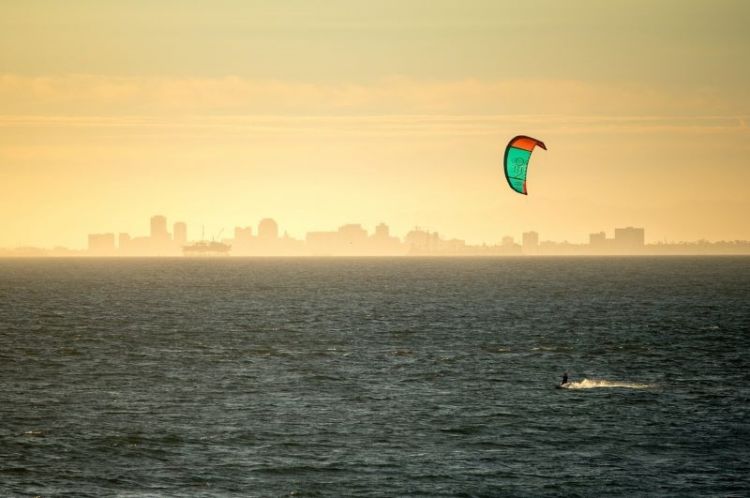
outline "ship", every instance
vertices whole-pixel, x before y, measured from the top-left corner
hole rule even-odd
[[[212,242],[204,241],[200,241],[190,245],[183,246],[183,255],[188,256],[208,256],[221,255],[228,256],[231,249],[231,245],[219,242],[211,241]]]
[[[207,241],[202,237],[203,240],[182,247],[183,255],[186,256],[228,256],[231,249],[231,245],[220,242],[213,241]],[[223,228],[219,233],[219,238],[223,230]],[[206,230],[203,230],[203,237]]]

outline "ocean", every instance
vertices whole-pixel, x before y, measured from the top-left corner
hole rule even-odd
[[[563,257],[558,258],[372,259],[0,259],[0,496],[140,497],[343,496],[750,496],[750,257]],[[571,389],[555,389],[564,370],[570,373]]]

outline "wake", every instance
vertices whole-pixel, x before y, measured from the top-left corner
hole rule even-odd
[[[591,379],[584,379],[580,381],[569,382],[564,388],[571,389],[583,389],[606,388],[644,389],[648,389],[655,386],[648,384],[614,381]]]

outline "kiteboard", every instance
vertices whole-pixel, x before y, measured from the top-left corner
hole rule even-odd
[[[566,383],[564,384],[555,384],[555,388],[558,389],[567,389],[570,387],[570,383]]]

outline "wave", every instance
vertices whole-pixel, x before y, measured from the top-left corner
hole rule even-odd
[[[650,384],[637,383],[618,381],[612,381],[596,379],[582,379],[584,380],[571,382],[564,388],[571,389],[583,389],[606,388],[644,389],[654,388],[654,386]]]
[[[26,431],[21,435],[28,437],[44,437],[46,436],[46,432],[42,430],[28,430],[30,431]]]

